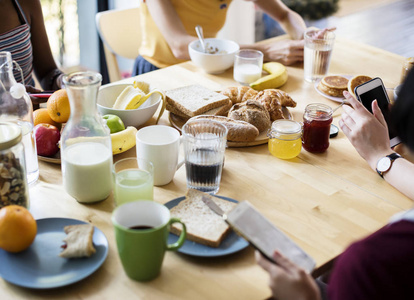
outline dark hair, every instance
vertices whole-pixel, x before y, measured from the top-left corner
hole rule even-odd
[[[395,102],[391,111],[392,122],[393,126],[401,140],[405,144],[409,147],[411,151],[414,151],[414,67],[409,73],[404,82],[398,95],[398,98]]]

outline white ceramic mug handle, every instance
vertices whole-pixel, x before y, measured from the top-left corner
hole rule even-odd
[[[185,162],[185,158],[182,159],[178,162],[176,170],[178,170]],[[183,136],[180,136],[179,143],[180,141],[180,149],[183,142]]]

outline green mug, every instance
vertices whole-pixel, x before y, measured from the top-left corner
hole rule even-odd
[[[186,225],[176,218],[171,218],[169,209],[163,205],[153,201],[147,200],[142,200],[126,203],[121,205],[115,209],[112,215],[112,222],[114,226],[116,240],[119,256],[126,274],[132,279],[139,281],[147,281],[156,278],[160,273],[164,255],[166,250],[175,251],[179,249],[185,241],[186,235]],[[177,222],[182,224],[183,228],[182,232],[176,243],[172,244],[167,243],[170,225]]]

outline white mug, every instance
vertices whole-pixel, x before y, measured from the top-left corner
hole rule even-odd
[[[180,133],[175,129],[171,127],[162,125],[154,125],[145,127],[139,130],[136,135],[136,149],[137,157],[142,157],[152,162],[154,169],[154,186],[160,186],[165,185],[172,181],[175,174],[176,170],[180,168],[184,162],[184,160],[178,162],[180,145],[181,144]]]

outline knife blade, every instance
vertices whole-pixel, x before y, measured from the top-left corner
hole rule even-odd
[[[222,217],[223,217],[224,221],[225,219],[226,221],[227,217],[225,213],[212,199],[205,195],[202,195],[202,201],[214,212],[218,215]]]

